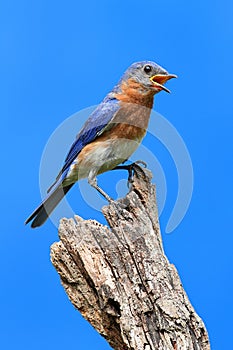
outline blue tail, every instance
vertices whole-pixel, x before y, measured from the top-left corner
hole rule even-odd
[[[25,224],[28,224],[32,219],[31,227],[33,228],[41,226],[47,219],[51,213],[62,199],[65,195],[70,189],[73,185],[74,184],[71,184],[65,187],[58,187],[51,191],[48,195],[34,212],[29,216],[25,222]]]

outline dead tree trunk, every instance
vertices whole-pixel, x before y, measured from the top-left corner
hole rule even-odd
[[[116,201],[102,209],[103,213],[109,224],[110,228],[99,223],[94,220],[84,220],[76,215],[74,219],[62,219],[60,223],[59,232],[60,241],[51,245],[51,260],[60,276],[62,284],[71,302],[115,350],[200,350],[206,350],[210,349],[207,331],[201,319],[195,312],[183,288],[175,266],[170,263],[164,254],[158,220],[157,208],[155,198],[155,186],[151,184],[151,173],[136,167],[132,188],[125,198]]]

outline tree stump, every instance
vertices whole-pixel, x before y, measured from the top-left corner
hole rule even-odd
[[[155,187],[151,182],[152,175],[149,171],[136,166],[131,190],[126,197],[113,202],[101,209],[110,227],[105,226],[94,220],[84,220],[76,215],[75,219],[64,219],[60,220],[59,233],[60,241],[55,243],[51,247],[51,260],[60,276],[62,284],[72,304],[80,311],[83,316],[107,341],[113,349],[118,350],[206,350],[210,349],[208,335],[203,322],[195,312],[183,288],[175,266],[170,263],[164,254],[161,237],[155,195]]]

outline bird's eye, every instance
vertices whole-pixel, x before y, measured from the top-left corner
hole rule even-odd
[[[153,68],[149,65],[145,65],[144,68],[145,73],[150,73],[152,69]]]

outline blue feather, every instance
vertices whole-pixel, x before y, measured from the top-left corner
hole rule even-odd
[[[114,117],[120,108],[119,101],[111,96],[110,92],[102,102],[93,112],[89,117],[83,127],[80,131],[72,145],[65,159],[64,164],[55,181],[47,191],[49,193],[54,187],[58,182],[62,182],[65,178],[71,165],[76,159],[78,155],[84,147],[95,139],[106,127],[109,123]]]
[[[69,167],[83,148],[86,145],[94,140],[108,124],[112,119],[120,107],[118,99],[107,97],[103,101],[94,111],[90,116],[79,133],[76,139],[72,145],[70,150],[67,155],[64,165],[62,169],[62,172]]]
[[[48,190],[48,194],[46,197],[25,222],[26,224],[32,220],[33,220],[31,227],[37,227],[42,225],[56,206],[70,189],[73,185],[73,184],[63,187],[63,183],[69,171],[71,165],[83,148],[86,145],[91,142],[99,135],[100,135],[109,123],[114,117],[119,109],[120,108],[118,100],[112,98],[110,93],[103,101],[94,111],[90,116],[77,136],[68,153],[63,167],[56,179],[56,180]]]

